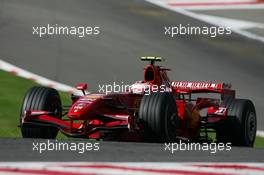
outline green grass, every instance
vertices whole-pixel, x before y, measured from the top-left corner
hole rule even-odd
[[[23,98],[28,89],[34,86],[38,86],[38,84],[37,84],[32,81],[17,77],[12,74],[5,72],[0,70],[0,137],[21,137],[20,129],[18,128],[19,122],[20,110]],[[64,104],[69,104],[70,102],[69,94],[60,92],[60,95]],[[64,138],[61,135],[60,138]]]
[[[259,148],[264,148],[264,138],[258,137],[257,137],[255,141],[255,143],[254,147]]]
[[[14,138],[17,137],[21,137],[20,129],[18,128],[19,122],[19,120],[20,110],[23,98],[28,89],[32,87],[33,86],[38,86],[38,84],[37,84],[32,81],[17,77],[9,73],[0,70],[0,137],[10,137]],[[63,104],[70,104],[70,97],[68,93],[66,93],[60,92],[61,99]],[[264,138],[256,137],[255,147],[264,147]],[[61,134],[60,134],[56,137],[59,139],[66,139],[67,137]]]

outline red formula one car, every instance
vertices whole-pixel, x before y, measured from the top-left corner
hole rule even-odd
[[[210,132],[215,132],[217,142],[230,142],[234,145],[241,146],[253,146],[256,134],[256,113],[253,103],[249,100],[235,98],[235,91],[231,89],[230,85],[223,83],[183,82],[170,81],[167,75],[169,69],[155,65],[155,62],[163,60],[159,57],[142,57],[142,61],[151,61],[144,69],[144,80],[132,84],[129,89],[125,92],[105,94],[95,93],[85,93],[88,84],[80,84],[75,87],[84,93],[82,96],[72,95],[72,103],[70,107],[62,107],[60,97],[58,93],[55,89],[43,87],[34,87],[29,90],[25,96],[22,107],[20,119],[20,125],[23,138],[55,138],[59,130],[67,136],[76,137],[111,140],[138,141],[163,142],[175,142],[179,139],[189,141],[196,142],[200,141],[204,142],[210,141],[208,134]],[[213,97],[207,97],[213,94],[216,95]]]

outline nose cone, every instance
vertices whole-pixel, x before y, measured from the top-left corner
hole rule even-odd
[[[85,115],[87,110],[88,111],[89,111],[90,103],[85,102],[81,102],[77,101],[77,102],[73,104],[73,105],[70,109],[68,113],[68,116],[71,118],[77,119],[81,119],[83,115]]]
[[[75,102],[71,107],[68,113],[68,116],[73,119],[86,120],[91,118],[92,116],[96,115],[96,109],[100,103],[100,100],[103,95],[99,94],[89,94],[87,95],[82,97]]]

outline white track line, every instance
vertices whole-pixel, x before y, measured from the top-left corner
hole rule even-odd
[[[64,91],[72,93],[72,92],[76,93],[80,93],[79,91],[75,91],[77,90],[73,87],[57,82],[35,74],[28,71],[20,68],[16,66],[6,62],[7,61],[0,60],[0,70],[2,70],[13,73],[17,76],[22,77],[26,79],[34,80],[35,82],[44,86],[49,86],[61,91]],[[264,137],[264,131],[257,131],[257,136],[262,137]]]
[[[259,2],[259,0],[212,0],[214,1],[210,0],[159,0],[167,3],[185,3],[183,4],[190,3],[188,4],[197,3],[244,3]]]
[[[227,5],[229,6],[223,5],[219,5],[203,6],[189,6],[181,7],[187,10],[193,10],[197,11],[208,10],[224,10],[222,9],[227,10],[251,10],[264,9],[264,4],[257,4],[253,5]]]
[[[222,22],[220,25],[216,19],[222,19],[226,19],[228,25],[228,20],[231,21],[231,20],[235,23],[231,26],[234,26],[240,24],[242,23],[240,22],[250,23],[254,23],[252,22],[251,22],[239,20],[225,18],[212,16],[210,15],[206,15],[200,14],[185,10],[184,8],[179,7],[175,7],[171,6],[167,3],[165,1],[159,0],[144,0],[150,3],[154,4],[169,10],[179,13],[192,18],[208,23],[216,26],[220,26],[223,25],[224,21],[225,20],[222,20]],[[231,28],[233,32],[234,32],[241,35],[251,39],[253,39],[264,43],[264,37],[262,36],[260,36],[250,32],[242,30],[241,28],[235,27],[236,28]],[[259,27],[257,28],[263,28],[261,27],[263,26]],[[226,7],[228,7],[227,5]]]
[[[257,131],[257,136],[259,137],[263,137],[264,139],[264,131],[260,130]]]
[[[33,73],[26,70],[20,68],[16,66],[2,60],[0,60],[0,69],[1,69],[5,71],[10,72],[16,75],[17,76],[32,80],[41,85],[54,88],[60,91],[69,92],[69,93],[78,92],[75,88],[58,82],[51,80]]]
[[[262,0],[213,0],[215,1],[209,0],[152,0],[155,1],[160,1],[174,7],[175,8],[181,8],[195,10],[206,10],[225,9],[263,9],[264,7],[264,1]]]

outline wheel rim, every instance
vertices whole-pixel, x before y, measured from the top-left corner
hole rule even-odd
[[[248,137],[250,142],[252,142],[254,140],[256,131],[256,116],[254,112],[250,112],[248,116],[247,123],[246,122],[246,127],[247,137]]]

